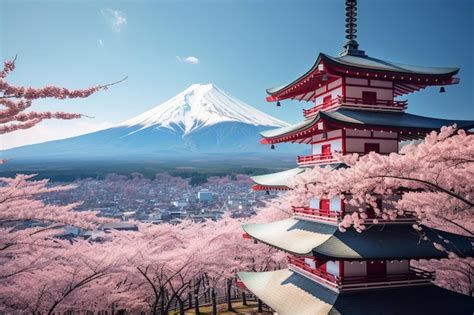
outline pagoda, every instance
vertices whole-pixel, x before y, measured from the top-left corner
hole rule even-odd
[[[293,217],[277,222],[244,225],[244,237],[279,249],[288,253],[288,269],[264,272],[239,272],[239,284],[251,291],[276,312],[283,315],[330,314],[474,314],[474,299],[433,285],[434,274],[411,266],[413,260],[447,258],[447,253],[436,249],[433,244],[440,236],[448,240],[447,251],[452,251],[461,257],[472,257],[474,252],[471,238],[421,226],[425,239],[421,240],[419,235],[413,231],[414,217],[403,216],[391,221],[377,218],[374,211],[367,207],[366,231],[359,233],[352,229],[342,232],[337,228],[343,216],[359,210],[337,197],[330,199],[314,199],[305,207],[293,207]],[[277,144],[287,142],[305,143],[311,145],[311,155],[296,157],[299,167],[281,172],[253,177],[255,191],[288,190],[287,181],[313,167],[343,167],[334,156],[335,151],[344,154],[376,152],[383,155],[398,151],[401,141],[422,139],[430,132],[443,126],[456,124],[458,128],[469,129],[474,127],[474,121],[447,120],[420,116],[407,113],[408,101],[399,97],[432,86],[440,87],[440,92],[445,92],[445,86],[459,83],[458,68],[435,68],[406,65],[369,57],[358,45],[356,33],[357,0],[346,0],[346,41],[342,52],[337,58],[320,52],[312,68],[291,83],[267,90],[267,101],[279,103],[284,100],[298,100],[310,103],[312,107],[303,111],[305,119],[298,124],[262,132],[261,144],[268,144],[274,149]],[[393,207],[390,202],[402,196],[377,196],[378,209]]]

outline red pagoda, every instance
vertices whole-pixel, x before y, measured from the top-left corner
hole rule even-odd
[[[297,315],[314,314],[474,314],[474,299],[433,285],[434,274],[412,267],[410,260],[447,258],[447,253],[435,249],[433,243],[440,234],[460,257],[472,257],[474,252],[470,238],[421,226],[427,237],[424,241],[412,230],[413,218],[405,217],[384,221],[368,211],[369,217],[365,223],[371,227],[362,233],[351,230],[340,232],[337,226],[343,216],[358,210],[345,203],[338,196],[328,200],[313,199],[307,207],[293,208],[294,216],[290,219],[264,224],[249,224],[244,226],[245,236],[288,252],[289,265],[288,269],[266,272],[241,272],[238,276],[245,286],[279,314]],[[443,93],[446,86],[459,83],[458,68],[432,68],[399,64],[367,56],[356,41],[356,0],[346,0],[346,42],[342,53],[337,58],[321,53],[312,67],[304,74],[289,84],[267,90],[267,100],[280,106],[280,101],[289,99],[310,102],[312,107],[303,111],[305,118],[302,122],[289,126],[262,132],[262,144],[274,145],[285,142],[311,144],[311,155],[296,157],[299,167],[281,172],[253,177],[255,190],[287,190],[287,180],[311,167],[329,166],[334,168],[343,167],[333,156],[333,152],[366,154],[373,151],[382,154],[398,152],[400,141],[423,139],[426,134],[443,126],[457,124],[458,128],[469,129],[474,127],[474,121],[445,120],[420,116],[407,113],[408,102],[398,97],[432,86],[438,86]],[[385,196],[378,199],[379,207],[392,207],[389,201],[400,196]]]

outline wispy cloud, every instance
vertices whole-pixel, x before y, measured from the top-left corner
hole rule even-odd
[[[195,65],[196,64],[200,63],[200,61],[197,57],[193,56],[184,57],[176,56],[176,60],[179,62],[182,62]]]
[[[98,42],[101,47],[104,47],[104,44],[102,39],[98,39]]]
[[[124,13],[123,13],[119,11],[108,8],[101,10],[101,14],[105,17],[112,31],[116,32],[120,32],[122,29],[127,23],[127,19]]]

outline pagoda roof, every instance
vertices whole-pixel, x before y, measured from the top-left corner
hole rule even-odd
[[[268,174],[255,176],[250,178],[258,185],[271,188],[272,187],[287,187],[288,180],[301,173],[306,170],[303,168],[299,167],[287,170]]]
[[[317,122],[324,121],[337,128],[343,126],[357,128],[372,128],[384,130],[397,130],[410,132],[414,131],[426,133],[434,130],[438,130],[444,126],[456,124],[458,128],[466,129],[470,129],[474,127],[474,120],[455,120],[441,119],[421,116],[403,112],[371,111],[340,108],[333,111],[319,112],[316,116],[301,122],[292,125],[260,132],[260,135],[266,139],[266,143],[274,143],[288,141],[281,138],[290,137],[298,139],[298,133],[310,130],[317,127]],[[402,140],[405,136],[407,139],[419,138],[421,136],[406,134],[406,136],[401,135]],[[306,133],[303,137],[307,137]],[[421,137],[425,136],[422,133]]]
[[[451,77],[459,73],[459,68],[451,67],[427,67],[403,64],[384,60],[366,56],[347,55],[335,57],[322,53],[320,53],[312,67],[305,73],[290,83],[267,89],[267,92],[271,97],[267,100],[272,101],[280,99],[293,98],[303,90],[315,90],[319,83],[323,83],[322,76],[326,74],[332,74],[342,76],[373,78],[402,82],[413,86],[408,87],[409,92],[415,91],[430,85],[441,85],[456,84],[459,80]],[[321,64],[325,66],[324,70],[319,69]]]
[[[308,168],[300,167],[295,168],[279,172],[255,176],[250,178],[255,182],[254,190],[270,190],[275,189],[282,190],[286,190],[290,189],[288,185],[289,180],[300,174],[304,172]],[[334,163],[332,164],[324,165],[322,164],[318,166],[323,167],[330,167],[333,169],[337,169],[346,165],[342,163]]]
[[[265,272],[239,272],[238,276],[246,287],[280,315],[291,315],[295,314],[302,315],[327,314],[376,315],[380,314],[391,315],[403,314],[410,315],[429,315],[434,314],[471,315],[474,311],[474,298],[429,284],[422,286],[359,291],[347,293],[340,293],[333,291],[298,273],[287,269],[282,270]]]
[[[410,224],[397,224],[375,225],[370,226],[360,234],[352,228],[344,232],[339,231],[337,226],[318,222],[294,218],[262,224],[248,224],[243,226],[244,231],[255,239],[272,246],[297,255],[313,255],[317,257],[353,260],[382,259],[415,259],[446,258],[448,253],[435,249],[433,242],[441,242],[440,236],[449,242],[443,243],[444,247],[462,257],[474,257],[474,252],[471,240],[467,237],[422,226],[422,234],[428,238],[423,240],[420,233],[416,233]]]

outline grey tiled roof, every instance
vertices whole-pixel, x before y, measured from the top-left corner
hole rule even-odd
[[[363,70],[367,70],[416,75],[441,76],[454,76],[459,70],[459,68],[451,67],[427,67],[403,64],[379,59],[367,56],[357,56],[347,55],[340,57],[335,57],[322,53],[320,53],[312,67],[305,73],[290,83],[267,89],[267,93],[271,95],[277,93],[294,84],[311,73],[317,68],[321,61],[332,64],[335,64],[344,67],[349,67]]]
[[[255,239],[288,252],[301,255],[313,255],[318,257],[354,260],[377,259],[417,259],[446,258],[448,253],[436,249],[432,243],[441,243],[448,251],[452,251],[461,257],[474,257],[474,250],[470,238],[422,226],[422,234],[428,238],[423,240],[420,233],[416,233],[410,224],[397,224],[375,225],[369,227],[364,232],[360,233],[351,228],[344,232],[339,231],[337,226],[313,221],[291,218],[284,220],[261,224],[248,224],[243,226],[244,231]],[[448,241],[446,244],[440,237]]]
[[[439,314],[462,315],[472,315],[474,311],[474,298],[441,288],[431,284],[422,286],[359,291],[350,293],[337,293],[297,273],[286,269],[276,271],[264,272],[239,272],[238,276],[246,286],[250,290],[268,305],[281,315],[345,314],[356,315],[432,315]]]
[[[356,126],[373,126],[389,128],[389,127],[405,129],[439,130],[443,126],[456,124],[458,128],[469,129],[474,128],[474,120],[457,120],[441,119],[421,116],[403,112],[383,112],[377,111],[357,110],[340,108],[334,111],[322,112],[310,119],[288,126],[264,131],[260,133],[263,138],[272,138],[292,134],[299,131],[304,130],[315,125],[318,121],[326,119],[326,120]]]

